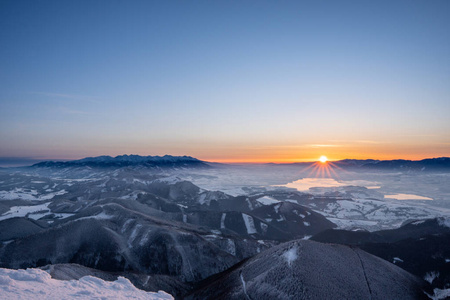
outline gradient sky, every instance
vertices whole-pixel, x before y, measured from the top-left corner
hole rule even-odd
[[[420,159],[427,157],[450,156],[450,1],[94,1],[2,1],[0,5],[0,157],[28,157],[42,159],[74,159],[88,156],[130,154],[151,155],[189,155],[209,161],[297,161],[317,159],[321,154],[332,158]]]

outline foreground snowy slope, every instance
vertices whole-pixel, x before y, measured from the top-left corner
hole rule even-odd
[[[138,289],[126,278],[120,277],[114,282],[105,281],[96,277],[86,276],[78,280],[65,281],[52,279],[49,273],[39,269],[13,270],[0,268],[0,298],[5,299],[29,299],[33,298],[44,299],[136,299],[165,300],[174,299],[171,295],[161,291],[156,293],[152,292],[146,292]]]

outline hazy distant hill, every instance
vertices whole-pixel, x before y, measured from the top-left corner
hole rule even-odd
[[[333,163],[341,168],[364,169],[389,170],[414,171],[450,171],[450,157],[441,157],[439,158],[435,158],[425,159],[417,161],[407,160],[358,160],[348,159],[335,162]]]
[[[353,171],[361,170],[362,171],[372,170],[383,171],[393,171],[391,170],[400,171],[441,171],[450,172],[450,157],[442,157],[438,158],[432,158],[415,161],[413,160],[405,160],[401,159],[395,160],[380,160],[368,159],[364,160],[352,159],[346,159],[332,162],[333,166],[339,167],[343,169],[350,169]],[[306,162],[287,164],[288,165],[297,166],[295,165],[304,166],[309,166],[316,163]],[[268,165],[277,165],[275,164],[265,164]]]

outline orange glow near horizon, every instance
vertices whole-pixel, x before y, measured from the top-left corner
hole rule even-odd
[[[315,141],[308,143],[282,143],[276,144],[266,143],[257,143],[249,145],[234,145],[226,147],[205,148],[200,151],[194,149],[190,152],[193,156],[203,160],[227,163],[279,163],[316,162],[320,156],[326,156],[328,161],[337,161],[345,159],[355,159],[362,160],[366,159],[385,160],[405,159],[406,160],[420,160],[428,158],[445,157],[450,157],[450,143],[445,142],[429,144],[420,144],[409,142],[398,142],[393,141],[383,142],[358,141],[325,143],[325,141]]]
[[[294,154],[280,153],[272,153],[268,155],[263,155],[267,153],[253,153],[251,154],[243,153],[243,155],[235,155],[228,153],[220,157],[218,153],[213,156],[207,154],[203,155],[193,156],[199,159],[212,162],[225,163],[247,163],[251,164],[266,163],[276,163],[283,164],[305,162],[317,162],[318,158],[323,155],[307,151],[302,155],[298,155],[298,152]],[[418,153],[401,153],[400,149],[391,153],[375,152],[365,151],[360,151],[350,150],[343,153],[341,152],[331,152],[326,154],[327,162],[337,161],[347,159],[354,159],[363,160],[367,159],[384,160],[394,160],[398,159],[413,160],[421,160],[429,158],[445,157],[449,157],[450,155],[447,151],[442,151]]]
[[[281,164],[285,164],[307,162],[318,162],[317,158],[288,158],[284,159],[276,158],[223,158],[225,159],[202,157],[195,157],[201,160],[212,162],[223,163],[234,163],[253,164],[274,163]],[[412,160],[421,160],[431,158],[444,157],[448,157],[449,155],[441,154],[443,155],[435,155],[413,156],[391,156],[387,155],[379,156],[361,156],[351,155],[334,158],[327,158],[326,163],[330,163],[333,161],[338,161],[346,159],[352,159],[363,160],[367,159],[384,160],[395,160],[399,159]],[[319,161],[322,164],[320,160]]]
[[[450,157],[450,147],[443,143],[434,147],[423,145],[418,146],[413,144],[404,145],[394,144],[381,145],[375,144],[357,144],[359,143],[330,145],[320,144],[287,144],[273,145],[269,144],[235,145],[217,145],[211,146],[193,143],[185,146],[158,148],[152,145],[147,145],[140,147],[114,147],[105,149],[100,147],[93,150],[87,149],[78,154],[67,151],[62,151],[67,155],[63,156],[51,153],[37,157],[52,160],[56,159],[67,160],[80,159],[86,157],[105,155],[115,156],[126,154],[133,154],[145,156],[149,155],[156,156],[170,155],[179,156],[188,155],[204,161],[221,163],[254,164],[272,163],[283,164],[306,162],[310,163],[317,162],[321,156],[327,156],[327,163],[347,159],[355,159],[362,160],[366,159],[387,160],[401,159],[412,160],[420,160],[428,158],[445,157]]]

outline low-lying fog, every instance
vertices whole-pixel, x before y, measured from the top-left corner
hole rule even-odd
[[[315,194],[330,192],[343,191],[345,186],[359,186],[378,192],[385,199],[394,199],[404,201],[422,202],[427,205],[443,208],[450,208],[450,173],[420,172],[415,171],[403,173],[402,172],[350,171],[331,167],[333,172],[311,172],[312,167],[295,165],[255,164],[253,165],[223,165],[217,168],[206,170],[187,171],[179,174],[183,179],[188,180],[201,187],[210,190],[219,190],[235,196],[248,193],[250,189],[256,192],[259,188],[263,191],[284,188]]]

